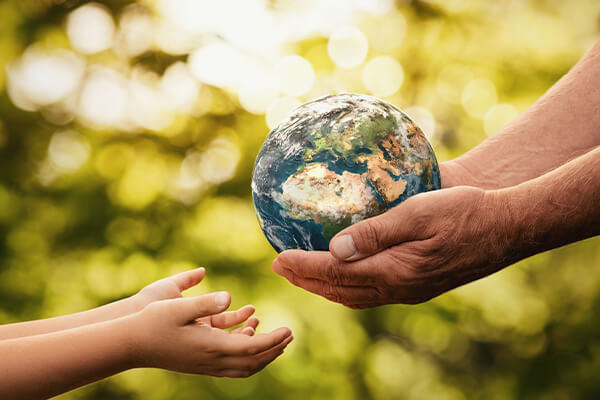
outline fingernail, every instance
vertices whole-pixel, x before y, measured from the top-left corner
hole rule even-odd
[[[226,306],[229,300],[229,294],[226,292],[219,292],[215,294],[214,299],[215,304],[219,307],[223,307]]]
[[[331,249],[336,257],[343,259],[348,259],[356,254],[356,249],[351,235],[346,234],[335,238],[331,243]]]

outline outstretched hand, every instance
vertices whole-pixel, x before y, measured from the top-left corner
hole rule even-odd
[[[141,310],[150,304],[157,301],[182,298],[182,292],[200,283],[203,279],[205,275],[205,268],[201,267],[192,270],[186,271],[161,279],[150,284],[141,289],[137,294],[132,297],[136,309]],[[247,305],[236,311],[231,311],[198,319],[197,323],[223,329],[229,328],[245,321],[244,325],[232,331],[234,333],[240,333],[253,336],[260,320],[254,316],[251,317],[255,310],[253,306]],[[238,321],[233,324],[232,321]]]
[[[218,292],[197,297],[173,299],[153,302],[141,311],[128,317],[133,326],[131,343],[133,366],[156,367],[180,372],[231,377],[247,377],[259,371],[283,353],[284,349],[293,339],[291,331],[287,328],[279,328],[269,333],[253,336],[254,329],[247,326],[243,329],[251,328],[252,332],[247,334],[238,334],[238,332],[225,330],[246,320],[253,311],[253,307],[244,307],[236,311],[225,312],[231,301],[228,292]]]
[[[384,214],[362,221],[343,230],[332,239],[329,252],[312,252],[293,250],[282,252],[273,263],[273,270],[288,279],[293,284],[331,300],[353,308],[365,308],[394,303],[414,304],[426,301],[456,287],[485,276],[505,266],[510,264],[511,234],[510,214],[493,193],[473,187],[460,186],[426,193],[414,196]]]

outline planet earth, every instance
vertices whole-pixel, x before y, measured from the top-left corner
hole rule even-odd
[[[413,195],[430,190],[440,189],[441,183],[438,164],[434,152],[422,131],[407,115],[389,103],[370,96],[344,93],[320,98],[302,105],[270,132],[257,157],[254,168],[252,183],[253,200],[258,221],[268,240],[278,252],[288,249],[327,250],[334,235],[350,225],[385,212]]]

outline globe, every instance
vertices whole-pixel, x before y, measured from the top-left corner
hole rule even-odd
[[[404,113],[389,103],[371,96],[352,94],[339,94],[320,98],[302,105],[270,132],[257,157],[253,171],[252,192],[257,219],[269,242],[279,252],[288,249],[327,250],[332,237],[347,226],[382,213],[418,193],[441,188],[441,182],[437,160],[431,147],[420,128]]]

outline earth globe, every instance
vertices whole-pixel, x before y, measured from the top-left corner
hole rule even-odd
[[[404,113],[389,103],[370,96],[344,93],[319,98],[302,105],[270,132],[257,157],[253,171],[252,188],[253,201],[258,221],[268,240],[278,252],[288,249],[327,250],[334,235],[351,224],[382,213],[418,193],[441,188],[441,181],[438,164],[434,152],[420,128]]]

